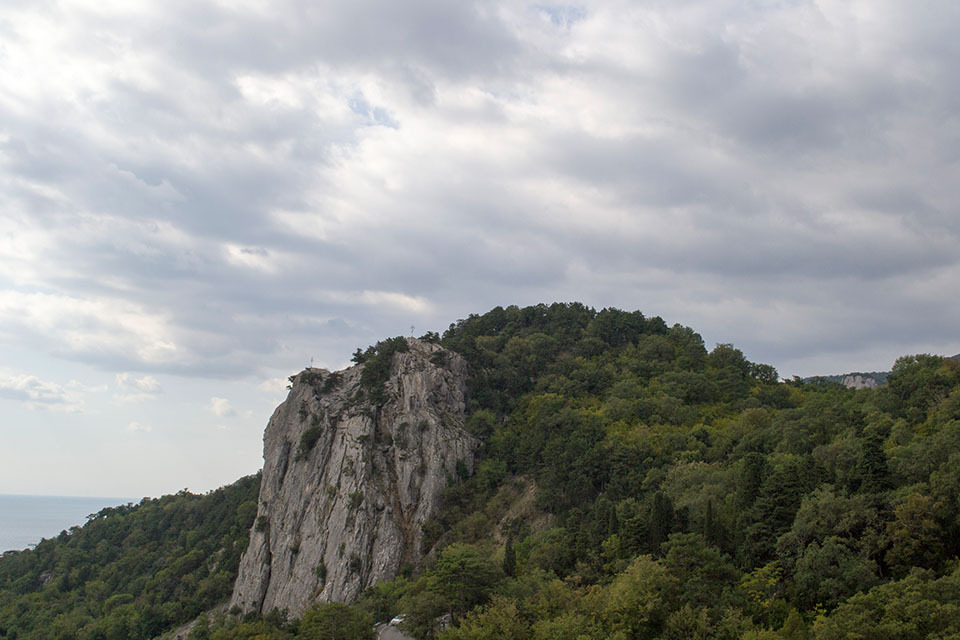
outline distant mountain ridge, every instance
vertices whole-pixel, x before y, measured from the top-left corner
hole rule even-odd
[[[803,383],[811,383],[819,381],[823,381],[837,383],[851,389],[876,388],[886,384],[890,371],[884,371],[882,372],[853,372],[849,373],[825,376],[815,376],[803,378]],[[960,354],[947,357],[960,361]]]
[[[807,377],[803,379],[803,383],[814,383],[820,381],[836,383],[840,384],[848,388],[858,389],[867,388],[876,388],[885,384],[890,373],[888,370],[884,372],[855,372],[835,375]]]

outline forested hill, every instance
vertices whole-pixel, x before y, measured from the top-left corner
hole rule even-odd
[[[297,623],[278,613],[262,619],[204,618],[192,638],[306,638],[353,621],[348,637],[369,637],[369,620],[404,615],[403,629],[417,638],[473,639],[740,638],[960,638],[960,363],[926,354],[898,359],[882,388],[854,390],[831,384],[783,383],[771,366],[749,362],[733,345],[721,344],[708,351],[696,331],[635,312],[556,304],[501,308],[457,322],[443,333],[423,336],[465,356],[471,373],[468,428],[483,442],[474,474],[451,477],[439,516],[423,527],[428,563],[366,592],[355,607],[318,606]],[[0,579],[2,616],[20,610],[22,598],[59,598],[53,585]],[[375,362],[390,356],[390,340],[358,353],[358,359]],[[39,634],[25,637],[112,637]],[[0,576],[17,574],[2,561]]]
[[[33,550],[5,552],[0,560],[0,638],[86,639],[123,640],[154,637],[167,629],[190,620],[229,597],[239,561],[255,516],[260,477],[256,475],[241,479],[231,485],[201,496],[183,492],[157,499],[144,499],[140,504],[106,508],[91,516],[86,524],[61,533],[59,537],[40,541]]]

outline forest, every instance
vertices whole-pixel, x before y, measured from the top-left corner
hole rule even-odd
[[[0,560],[0,638],[111,638],[153,638],[172,627],[192,619],[230,597],[241,554],[245,549],[256,513],[260,474],[240,479],[232,485],[200,496],[183,491],[157,499],[146,498],[139,503],[104,509],[89,516],[86,525],[62,532],[58,537],[41,541],[31,550],[5,552]]]
[[[201,617],[190,638],[370,638],[373,622],[403,616],[402,631],[418,639],[728,639],[960,638],[960,364],[953,358],[917,354],[899,358],[881,388],[852,390],[828,381],[781,380],[773,366],[750,362],[730,343],[707,348],[694,330],[634,311],[599,310],[574,303],[500,308],[456,322],[444,332],[422,336],[466,357],[471,373],[467,428],[483,443],[474,473],[450,479],[439,515],[424,527],[425,564],[368,590],[355,605],[319,604],[296,621],[279,611],[242,618],[225,610]],[[0,638],[149,638],[224,601],[257,506],[255,477],[206,496],[177,495],[95,515],[86,525],[0,560]],[[398,345],[395,338],[355,354],[380,381],[384,356]],[[216,499],[217,509],[197,506]]]

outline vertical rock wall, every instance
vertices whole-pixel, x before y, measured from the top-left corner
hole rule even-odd
[[[394,354],[385,390],[387,399],[379,408],[369,403],[360,382],[363,364],[336,373],[310,368],[296,376],[287,399],[274,411],[264,434],[264,464],[258,511],[248,548],[242,559],[231,603],[246,611],[267,612],[277,607],[297,616],[315,600],[350,602],[378,580],[394,578],[405,564],[416,566],[421,558],[422,526],[437,510],[440,493],[457,474],[472,471],[475,442],[464,430],[466,361],[434,344],[408,339],[409,351]]]

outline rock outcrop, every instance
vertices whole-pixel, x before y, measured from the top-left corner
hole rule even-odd
[[[287,399],[275,411],[264,433],[264,464],[257,517],[241,565],[230,604],[246,612],[285,609],[297,616],[315,600],[349,602],[378,580],[394,578],[406,564],[415,567],[422,558],[422,526],[437,510],[440,493],[454,477],[472,472],[475,441],[464,429],[466,363],[461,357],[434,344],[408,338],[408,350],[394,353],[390,362],[379,363],[389,368],[389,376],[374,390],[361,373],[368,363],[337,372],[310,368],[295,376]]]
[[[843,376],[840,382],[845,387],[853,389],[878,388],[880,384],[877,379],[868,374],[849,374],[844,376]]]

